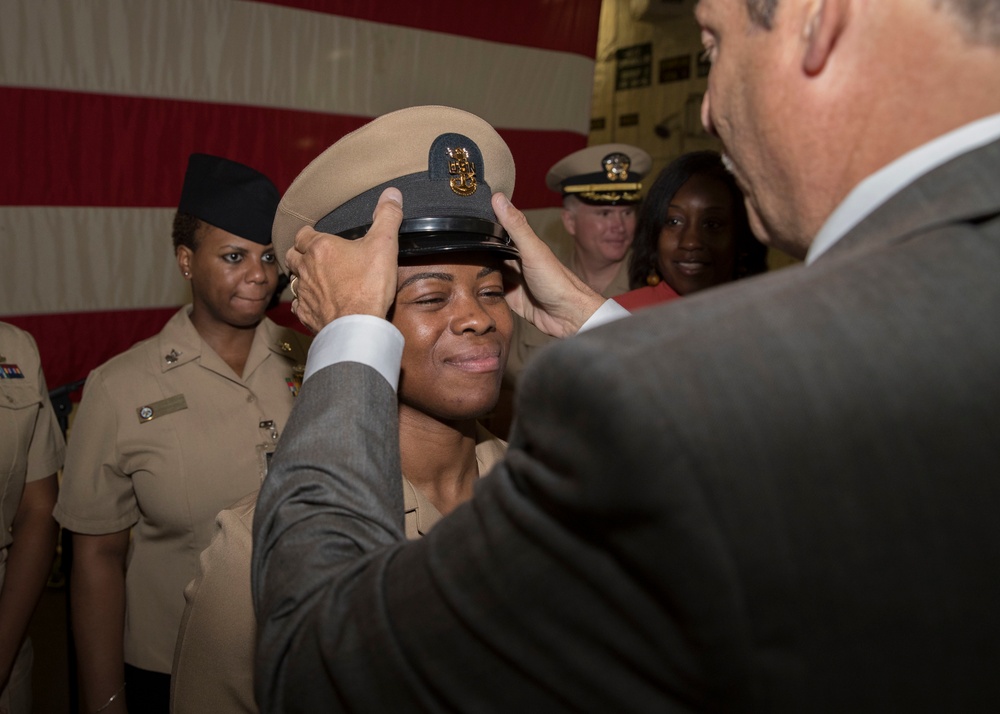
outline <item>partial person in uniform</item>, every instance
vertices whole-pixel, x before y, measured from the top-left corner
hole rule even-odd
[[[394,487],[395,402],[391,370],[364,358],[367,343],[395,333],[383,314],[396,279],[396,234],[403,198],[388,188],[362,242],[302,230],[288,265],[315,284],[294,307],[302,323],[331,335],[351,325],[353,354],[344,361],[309,361],[310,376],[258,500],[252,585],[259,620],[258,699],[263,711],[824,712],[993,712],[1000,701],[1000,477],[1000,330],[1000,92],[1000,3],[972,0],[700,0],[695,12],[711,67],[701,116],[708,131],[720,136],[758,238],[805,262],[765,275],[713,288],[553,344],[530,365],[518,386],[518,416],[505,458],[462,505],[419,542],[407,542],[391,527],[401,499],[359,498]],[[493,209],[518,246],[525,283],[507,293],[512,308],[552,335],[565,336],[624,309],[575,283],[501,194]],[[365,386],[362,394],[330,400],[325,391],[348,378]]]
[[[347,234],[368,224],[380,186],[401,181],[410,202],[400,244],[396,294],[388,316],[404,340],[398,409],[404,535],[408,540],[422,537],[446,514],[471,497],[473,486],[502,456],[507,444],[488,433],[476,420],[493,408],[498,396],[512,330],[511,312],[504,299],[503,260],[517,259],[517,250],[505,240],[490,204],[491,190],[511,195],[514,184],[514,163],[506,144],[488,123],[470,114],[445,107],[415,107],[386,115],[338,141],[311,163],[284,195],[272,239],[279,257],[289,248],[302,221],[289,216],[314,216],[331,230]],[[257,493],[219,514],[217,533],[201,558],[201,573],[186,589],[187,605],[178,640],[172,683],[171,709],[175,714],[257,712],[253,696],[253,659],[256,625],[250,594],[251,529]],[[378,154],[387,158],[371,171],[350,178],[342,168],[368,162]],[[315,349],[337,348],[337,343],[317,344]]]
[[[547,172],[546,183],[549,189],[561,194],[563,203],[561,214],[563,227],[572,239],[570,252],[555,251],[563,263],[588,286],[605,297],[613,297],[629,291],[628,262],[635,234],[637,208],[642,200],[643,177],[649,172],[652,162],[650,155],[640,148],[625,144],[613,143],[587,147],[561,159]],[[551,342],[552,338],[516,315],[511,354],[506,371],[505,384],[497,411],[488,424],[502,435],[506,435],[513,415],[512,393],[521,372],[538,350]]]
[[[65,446],[62,433],[51,405],[35,341],[29,334],[9,324],[0,322],[0,712],[7,714],[28,714],[32,711],[31,678],[33,652],[30,640],[26,635],[31,618],[50,572],[58,535],[58,526],[51,513],[57,496],[57,472],[62,466]]]
[[[184,603],[183,588],[197,574],[199,553],[209,544],[217,513],[259,486],[297,393],[309,338],[276,325],[263,315],[278,284],[278,266],[271,243],[271,226],[279,195],[270,179],[250,167],[220,157],[194,153],[189,160],[173,231],[177,268],[191,286],[192,303],[180,309],[158,334],[95,369],[88,378],[70,436],[63,486],[54,515],[73,534],[74,562],[70,580],[73,630],[78,656],[82,704],[85,711],[132,712],[167,712],[170,672]]]
[[[636,208],[642,199],[642,180],[651,168],[651,157],[643,149],[625,144],[603,144],[588,147],[573,153],[553,165],[546,177],[546,184],[549,189],[562,195],[563,205],[561,216],[563,227],[572,239],[572,249],[563,262],[595,292],[611,297],[628,289],[626,266],[636,227]]]
[[[663,169],[649,188],[639,212],[636,233],[628,268],[630,291],[614,297],[617,303],[632,311],[766,271],[767,248],[754,237],[749,225],[742,193],[716,151],[698,151],[680,156]]]

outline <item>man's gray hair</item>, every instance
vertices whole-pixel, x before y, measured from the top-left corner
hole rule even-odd
[[[750,19],[756,24],[768,30],[772,29],[773,17],[779,0],[746,0]]]
[[[1000,0],[933,0],[934,7],[951,13],[959,22],[967,38],[973,43],[996,47],[1000,47]]]
[[[1000,0],[933,0],[934,7],[951,13],[961,25],[966,37],[974,43],[1000,47]],[[754,23],[768,30],[772,28],[774,16],[779,0],[746,0],[749,17]]]

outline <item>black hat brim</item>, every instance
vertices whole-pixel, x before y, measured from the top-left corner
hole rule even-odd
[[[425,256],[442,253],[467,253],[471,252],[492,253],[503,259],[517,259],[519,254],[505,230],[499,224],[479,218],[455,216],[442,216],[405,219],[401,224],[399,232],[399,258]],[[362,237],[371,228],[369,224],[339,233],[340,237],[351,240]],[[324,227],[321,220],[315,227],[322,232]]]

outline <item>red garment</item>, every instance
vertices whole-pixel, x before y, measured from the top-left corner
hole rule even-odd
[[[631,312],[647,307],[682,297],[670,287],[666,282],[661,280],[656,286],[651,286],[642,287],[614,297],[614,300]]]

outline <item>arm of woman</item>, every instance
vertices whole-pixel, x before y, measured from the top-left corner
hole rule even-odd
[[[194,714],[207,711],[256,713],[253,678],[256,628],[250,589],[252,541],[251,528],[257,495],[255,491],[218,515],[215,535],[207,548],[200,555],[200,572],[185,588],[186,607],[179,631],[171,680],[171,711],[175,714]]]
[[[32,615],[50,571],[59,529],[52,515],[57,493],[57,477],[53,474],[45,478],[26,483],[12,526],[13,542],[9,548],[5,579],[0,594],[0,692],[5,688],[19,650],[23,642]]]
[[[124,654],[125,578],[126,558],[129,542],[129,529],[114,533],[99,535],[73,534],[73,565],[71,579],[71,605],[72,627],[77,651],[82,708],[86,712],[94,712],[107,703],[122,688],[124,681]],[[118,695],[102,710],[102,714],[126,714],[126,696]]]

